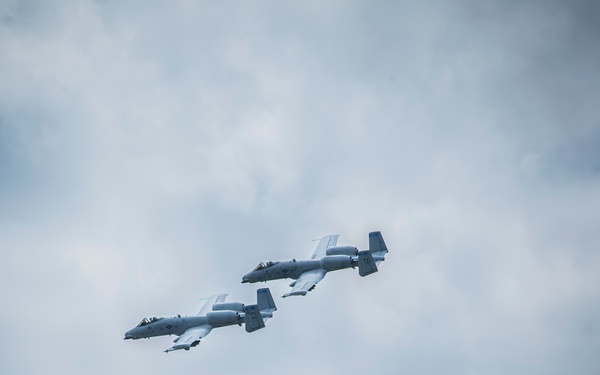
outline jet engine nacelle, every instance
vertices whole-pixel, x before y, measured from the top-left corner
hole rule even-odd
[[[321,259],[321,267],[327,272],[331,271],[336,270],[347,268],[352,266],[352,258],[348,256],[338,255],[334,255],[330,256],[326,256]]]
[[[240,318],[238,313],[234,311],[215,311],[206,313],[207,323],[213,327],[220,326],[224,326],[228,325],[237,324]]]
[[[244,305],[243,303],[235,302],[228,302],[224,303],[217,303],[213,305],[212,310],[215,311],[229,311],[244,312]]]
[[[358,255],[358,250],[356,247],[352,246],[334,246],[336,247],[331,247],[326,250],[326,255],[328,256],[339,255],[343,255],[354,256]]]

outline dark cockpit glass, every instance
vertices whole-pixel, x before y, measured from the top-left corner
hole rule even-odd
[[[151,318],[144,318],[138,325],[138,327],[142,326],[158,321],[162,319],[163,318],[159,318],[153,317]]]
[[[273,265],[278,263],[280,262],[267,261],[269,262],[262,262],[258,265],[256,267],[254,270],[255,271],[261,270],[272,266]]]

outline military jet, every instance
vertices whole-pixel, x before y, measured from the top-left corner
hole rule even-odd
[[[273,312],[277,310],[271,294],[268,288],[257,289],[257,304],[244,306],[244,304],[237,302],[224,303],[228,294],[218,294],[210,296],[206,301],[196,316],[180,316],[164,318],[145,318],[135,327],[125,333],[124,339],[137,339],[168,335],[177,335],[173,346],[164,351],[168,352],[182,349],[187,350],[198,345],[201,339],[208,335],[213,328],[245,323],[245,331],[250,333],[265,327],[265,322],[273,316]]]
[[[262,262],[252,271],[242,277],[242,283],[252,283],[271,280],[289,278],[296,279],[289,285],[293,289],[281,297],[285,298],[291,296],[303,296],[313,289],[325,276],[327,272],[348,268],[358,267],[358,274],[363,277],[378,271],[378,265],[383,261],[388,250],[380,231],[369,232],[369,250],[359,251],[355,246],[337,246],[339,235],[335,234],[327,235],[321,238],[314,252],[308,260],[296,260],[277,262],[272,261]]]

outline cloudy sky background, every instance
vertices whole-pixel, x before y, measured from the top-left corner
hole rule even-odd
[[[235,373],[321,374],[375,371],[382,374],[597,374],[600,370],[600,107],[600,7],[596,1],[285,1],[228,2],[216,1],[0,1],[0,295],[0,373],[9,374]],[[261,261],[307,257],[317,243],[311,241],[327,233],[341,233],[341,243],[365,248],[370,230],[381,230],[391,252],[378,273],[363,279],[350,270],[330,274],[307,298],[276,299],[279,310],[266,329],[250,334],[235,326],[215,330],[194,351],[163,354],[171,338],[124,342],[122,334],[144,317],[196,313],[202,297],[225,291],[233,301],[252,302],[259,284],[240,285],[241,276]],[[289,290],[285,280],[268,283],[275,297]]]

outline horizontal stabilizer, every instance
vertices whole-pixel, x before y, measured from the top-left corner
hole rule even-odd
[[[363,277],[369,275],[378,271],[378,269],[372,254],[367,250],[359,251],[358,260],[359,275]]]
[[[251,305],[249,306],[245,306],[244,310],[245,316],[245,330],[250,333],[265,327],[265,324],[261,315],[258,305]]]

